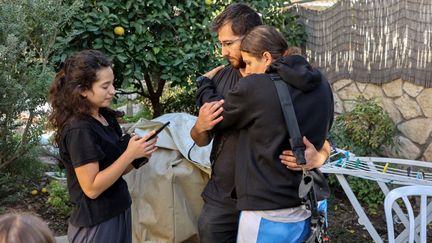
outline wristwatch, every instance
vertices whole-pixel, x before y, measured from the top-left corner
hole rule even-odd
[[[199,87],[201,86],[203,82],[210,81],[211,81],[211,79],[203,75],[203,76],[198,77],[196,80],[197,86]]]

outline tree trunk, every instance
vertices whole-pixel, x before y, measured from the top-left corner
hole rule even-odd
[[[163,108],[160,102],[160,97],[154,97],[154,99],[151,99],[152,108],[153,110],[153,114],[152,118],[155,118],[161,115],[162,113],[163,115]]]
[[[160,102],[160,97],[161,99],[163,89],[166,82],[166,81],[160,78],[160,74],[155,72],[150,77],[149,73],[144,73],[145,82],[146,84],[149,96],[147,97],[150,99],[153,111],[153,118],[157,117],[163,114],[163,108],[161,103]],[[155,88],[154,85],[158,85]]]

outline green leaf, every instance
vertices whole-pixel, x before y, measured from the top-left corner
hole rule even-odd
[[[141,24],[137,23],[134,24],[134,25],[136,32],[136,33],[141,34],[143,33],[143,26]]]
[[[94,43],[93,46],[94,49],[101,49],[103,47],[103,43],[101,42],[97,43]]]
[[[142,72],[136,71],[134,73],[134,77],[138,80],[143,80],[144,78],[144,76]]]
[[[110,12],[108,7],[106,6],[102,6],[103,13],[106,15],[109,15]]]
[[[112,45],[113,43],[113,39],[105,38],[103,40],[104,44],[108,45]]]
[[[155,47],[153,48],[152,48],[155,55],[157,55],[159,53],[160,49],[161,48]]]
[[[99,30],[100,29],[96,26],[89,25],[88,27],[87,25],[87,30],[91,32],[95,32]]]
[[[133,2],[134,1],[130,0],[128,2],[127,0],[126,6],[126,10],[129,10]]]
[[[124,63],[126,63],[128,60],[127,56],[125,56],[121,54],[117,54],[116,58],[121,62]]]

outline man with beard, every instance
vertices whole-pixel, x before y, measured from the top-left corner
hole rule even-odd
[[[217,33],[223,57],[229,61],[230,65],[226,67],[220,66],[210,71],[197,79],[199,88],[196,95],[197,104],[200,108],[199,116],[194,126],[191,130],[191,136],[198,146],[206,145],[214,138],[210,157],[212,174],[202,194],[204,205],[198,223],[200,242],[209,243],[236,242],[238,226],[240,212],[236,208],[236,194],[234,182],[234,170],[239,132],[235,130],[229,130],[209,132],[213,126],[223,119],[220,115],[223,109],[220,100],[235,86],[240,78],[244,76],[245,66],[241,57],[240,46],[243,36],[253,28],[262,24],[260,16],[247,5],[240,3],[228,5],[223,12],[214,19],[213,28]],[[306,147],[305,155],[307,162],[306,168],[308,169],[320,167],[327,158],[330,152],[330,147],[327,141],[321,151],[317,152],[315,148],[308,140],[304,139]],[[288,169],[301,170],[293,156],[291,151],[283,151],[280,157],[282,163],[286,165]]]

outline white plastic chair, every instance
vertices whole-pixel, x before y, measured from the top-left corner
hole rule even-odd
[[[392,212],[393,204],[397,199],[402,198],[403,202],[404,202],[408,212],[409,222],[409,241],[407,242],[413,243],[415,238],[418,238],[417,231],[415,225],[418,220],[414,217],[414,213],[411,204],[407,198],[409,196],[421,196],[419,217],[420,217],[420,242],[426,242],[427,232],[427,225],[430,219],[428,221],[428,216],[431,212],[428,213],[428,208],[427,197],[432,195],[432,186],[415,185],[413,186],[405,186],[394,189],[389,192],[385,197],[384,206],[386,218],[388,234],[389,243],[395,242],[393,221],[393,217]]]

